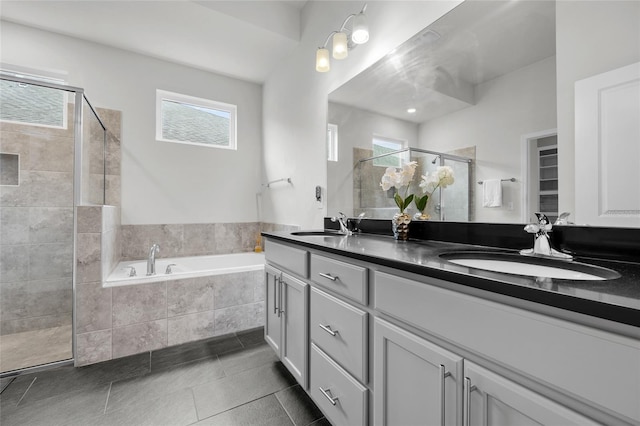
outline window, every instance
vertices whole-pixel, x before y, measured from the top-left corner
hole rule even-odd
[[[337,162],[338,160],[338,125],[334,124],[328,124],[327,131],[327,160]]]
[[[236,122],[237,106],[214,101],[165,91],[157,90],[156,101],[156,139],[160,141],[180,143],[236,150]]]
[[[0,121],[22,123],[44,127],[67,128],[67,93],[63,90],[7,80],[0,80]]]
[[[373,157],[400,150],[405,147],[405,142],[403,141],[374,135],[372,142],[373,150]],[[390,155],[379,158],[373,159],[373,165],[377,166],[392,167],[401,167],[401,154],[397,154],[395,155]]]

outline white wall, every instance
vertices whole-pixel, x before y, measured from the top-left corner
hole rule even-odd
[[[472,183],[475,187],[475,222],[500,222],[521,223],[521,202],[522,188],[520,163],[521,159],[521,135],[556,128],[555,57],[550,57],[529,66],[478,85],[475,89],[476,104],[463,110],[434,119],[422,124],[419,131],[420,148],[443,152],[476,145],[476,176]],[[482,188],[475,182],[487,179],[506,179],[512,177],[519,179],[516,183],[507,182],[503,183],[503,207],[495,208],[482,207]],[[513,209],[509,208],[509,203],[513,203]]]
[[[407,142],[406,147],[412,147],[417,146],[418,134],[418,128],[417,124],[335,103],[329,103],[328,122],[338,125],[339,145],[338,162],[327,162],[327,187],[334,189],[333,194],[328,194],[327,203],[329,210],[329,214],[334,215],[338,208],[349,216],[354,216],[353,205],[354,196],[353,192],[354,166],[353,148],[372,149],[372,135],[377,135]]]
[[[317,184],[326,187],[327,178],[326,149],[325,145],[328,93],[341,85],[461,2],[459,1],[381,1],[369,2],[367,12],[370,31],[370,42],[351,51],[348,58],[340,62],[332,60],[330,72],[321,74],[315,71],[315,52],[331,31],[337,29],[349,14],[359,12],[363,2],[331,2],[309,2],[303,10],[303,32],[300,45],[287,60],[275,69],[264,84],[263,99],[263,161],[264,179],[268,181],[290,176],[294,185],[276,185],[262,192],[263,220],[269,222],[297,225],[307,228],[322,226],[324,216],[337,213],[326,211],[326,206],[319,209],[314,201],[314,189]]]
[[[557,3],[556,12],[557,33],[556,40],[558,63],[557,87],[558,93],[558,152],[560,165],[559,171],[559,211],[575,212],[575,162],[580,160],[576,159],[575,144],[575,134],[574,83],[579,80],[640,61],[640,1],[561,1]]]
[[[262,115],[262,86],[116,49],[3,21],[0,30],[0,62],[38,69],[54,70],[67,73],[69,85],[82,87],[94,106],[122,111],[122,224],[210,223],[215,222],[257,222],[256,193],[260,191],[260,174]],[[161,89],[238,105],[238,150],[234,151],[159,142],[155,140],[155,89]]]

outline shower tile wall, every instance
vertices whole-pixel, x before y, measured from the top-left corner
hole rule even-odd
[[[104,153],[104,157],[99,144],[94,144],[91,152],[92,158],[91,162],[92,166],[91,174],[92,190],[93,195],[101,190],[103,181],[102,172],[103,168],[99,163],[104,158],[104,171],[105,205],[121,206],[121,137],[122,115],[121,111],[101,108],[96,108],[96,111],[107,129],[106,140],[106,148]],[[98,140],[99,128],[94,124],[91,129],[92,135],[92,140]]]
[[[0,123],[0,152],[19,155],[19,181],[17,186],[0,185],[0,292],[0,334],[5,335],[49,327],[71,325],[73,245],[73,162],[74,136],[72,122],[67,130],[10,123]]]

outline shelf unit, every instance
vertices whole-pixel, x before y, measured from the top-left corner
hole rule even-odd
[[[558,154],[557,145],[548,145],[543,147],[538,147],[538,177],[539,175],[538,194],[539,210],[547,216],[552,223],[555,221],[559,214],[558,209]]]

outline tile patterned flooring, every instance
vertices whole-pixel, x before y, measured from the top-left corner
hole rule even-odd
[[[330,426],[330,424],[278,359],[271,348],[263,340],[263,328],[163,349],[78,368],[66,367],[16,377],[0,395],[0,422],[3,426],[22,425],[115,425],[151,425],[155,426],[216,425]]]
[[[5,372],[72,358],[72,325],[61,326],[18,333],[4,335],[0,336],[0,372]]]

